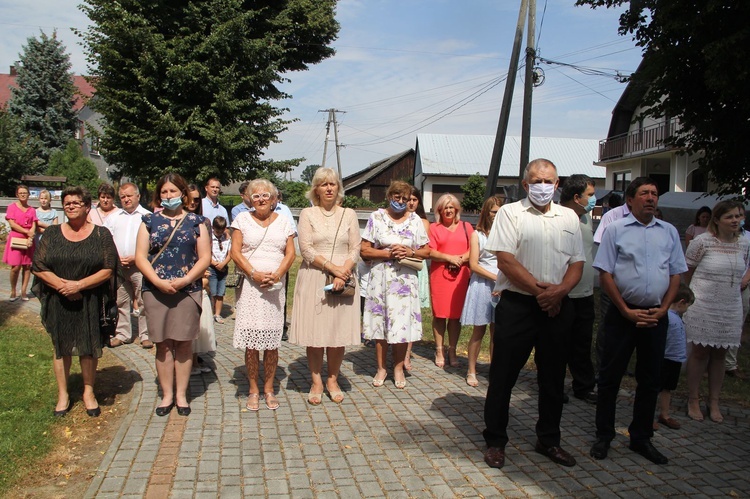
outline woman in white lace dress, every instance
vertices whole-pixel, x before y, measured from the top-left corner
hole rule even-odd
[[[724,375],[724,359],[728,347],[739,346],[742,332],[743,313],[741,290],[747,287],[750,277],[750,273],[747,269],[750,258],[750,243],[741,233],[740,222],[744,215],[742,204],[732,201],[721,201],[714,207],[707,231],[693,239],[687,249],[686,256],[688,267],[685,280],[694,292],[696,300],[684,316],[687,338],[692,345],[687,365],[687,379],[689,394],[688,415],[692,420],[703,421],[700,405],[700,382],[703,374],[708,367],[709,400],[708,409],[710,418],[716,422],[724,421],[718,402]]]
[[[257,411],[259,407],[260,391],[258,383],[259,367],[259,352],[263,349],[264,381],[263,393],[267,408],[275,410],[279,407],[274,388],[275,374],[278,362],[278,351],[283,331],[285,298],[283,281],[295,258],[294,236],[295,232],[287,218],[272,211],[277,198],[277,190],[272,183],[264,179],[255,179],[247,186],[254,210],[241,213],[233,222],[231,254],[236,266],[245,274],[244,284],[236,292],[236,318],[233,342],[234,348],[245,349],[245,360],[250,388],[246,406],[248,410]]]

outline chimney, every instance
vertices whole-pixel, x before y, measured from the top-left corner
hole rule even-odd
[[[17,76],[17,72],[16,67],[15,65],[11,65],[10,68],[10,76]]]

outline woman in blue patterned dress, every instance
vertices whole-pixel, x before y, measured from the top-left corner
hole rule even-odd
[[[466,379],[468,385],[474,387],[478,386],[476,375],[476,365],[482,342],[488,324],[490,332],[490,356],[492,351],[492,343],[494,332],[494,314],[493,297],[495,297],[494,287],[498,271],[496,253],[485,250],[486,241],[498,210],[503,203],[502,199],[497,196],[493,196],[484,201],[476,228],[470,239],[470,246],[469,265],[472,272],[460,320],[461,324],[473,326],[473,332],[468,347],[468,369]]]
[[[399,263],[405,257],[427,258],[430,252],[427,246],[428,239],[422,221],[417,215],[406,210],[406,204],[410,196],[411,186],[403,181],[393,181],[386,194],[389,204],[388,208],[378,210],[371,214],[362,237],[361,256],[372,263],[366,297],[363,324],[364,338],[376,340],[376,357],[378,369],[372,383],[375,387],[382,386],[387,376],[386,363],[388,343],[393,345],[393,371],[395,386],[400,389],[405,388],[404,361],[408,342],[419,341],[422,336],[421,311],[419,300],[417,271]]]
[[[211,262],[211,239],[200,215],[188,212],[185,208],[190,202],[187,182],[180,176],[170,173],[161,178],[157,184],[154,195],[154,205],[164,207],[161,212],[145,215],[137,237],[135,262],[143,277],[143,296],[144,308],[149,328],[149,337],[156,345],[156,369],[162,393],[161,402],[155,411],[158,416],[166,416],[176,404],[179,414],[185,416],[190,414],[187,392],[192,366],[192,345],[199,333],[202,298],[201,293],[202,289],[201,278]]]

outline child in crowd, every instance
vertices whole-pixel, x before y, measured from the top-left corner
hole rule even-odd
[[[230,259],[230,254],[231,240],[227,228],[227,219],[221,216],[217,216],[213,219],[212,226],[213,231],[212,246],[212,260],[209,269],[209,278],[210,294],[213,301],[214,321],[220,324],[224,323],[221,313],[223,305],[223,299],[226,287],[226,279],[228,272],[228,266]]]
[[[676,389],[683,363],[687,360],[686,337],[685,327],[681,317],[694,302],[695,297],[691,289],[686,284],[681,283],[677,293],[668,313],[669,324],[668,328],[664,358],[661,370],[661,391],[658,404],[659,411],[658,422],[654,422],[654,430],[658,429],[659,423],[671,429],[677,429],[681,427],[680,423],[669,415],[671,400],[671,391]]]

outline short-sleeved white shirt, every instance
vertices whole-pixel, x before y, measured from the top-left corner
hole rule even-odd
[[[502,206],[496,216],[485,248],[490,251],[511,253],[519,263],[539,281],[560,285],[570,264],[585,260],[580,229],[579,218],[573,210],[552,203],[547,213],[542,213],[533,206],[527,198]],[[508,290],[528,295],[529,293],[516,286],[500,271],[495,291]]]

